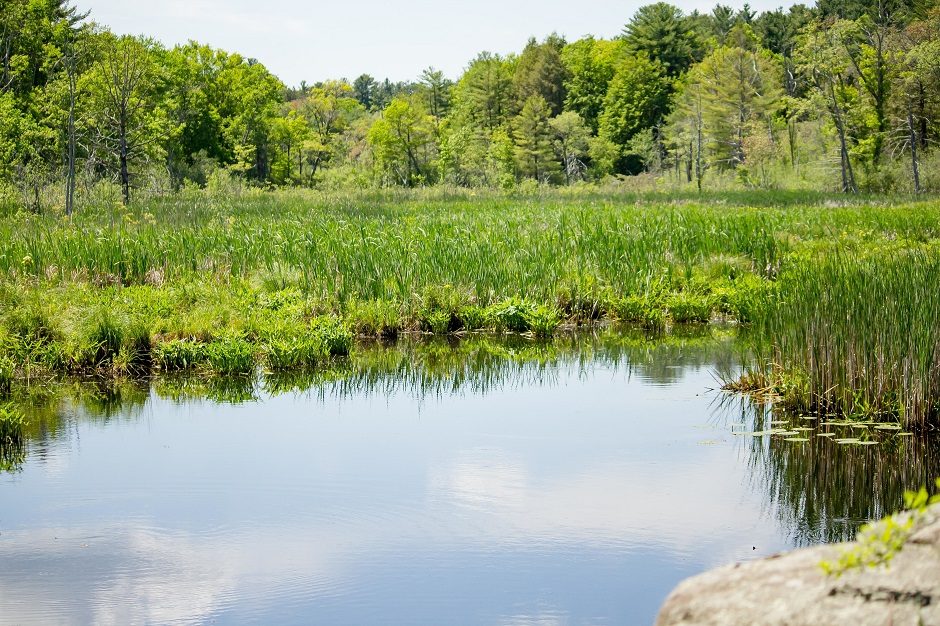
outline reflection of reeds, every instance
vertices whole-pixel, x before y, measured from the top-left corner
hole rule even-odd
[[[864,523],[878,519],[903,507],[905,490],[917,489],[931,482],[940,472],[940,441],[922,436],[901,436],[895,432],[870,431],[864,436],[877,439],[880,443],[872,446],[840,445],[830,438],[816,436],[817,432],[849,427],[828,427],[819,425],[814,421],[801,422],[815,426],[817,430],[807,433],[807,443],[793,443],[780,436],[745,437],[751,480],[758,482],[758,490],[767,496],[769,508],[775,510],[782,527],[790,530],[792,540],[800,545],[851,540]],[[773,410],[765,405],[752,405],[746,411],[755,431],[769,429],[771,420],[786,419],[792,424],[800,423],[797,416]]]
[[[0,471],[14,471],[20,466],[25,456],[25,421],[21,413],[12,406],[0,406]]]
[[[319,388],[341,396],[365,393],[391,393],[400,391],[419,396],[466,391],[477,393],[503,387],[551,384],[562,367],[575,367],[582,371],[598,366],[621,370],[657,384],[672,384],[689,368],[714,367],[730,358],[732,335],[717,328],[676,329],[672,335],[649,336],[636,329],[570,333],[549,341],[513,336],[471,335],[461,338],[415,338],[388,344],[376,343],[358,348],[348,360],[337,361],[335,368],[264,375],[264,389],[271,393]]]
[[[658,384],[669,384],[679,379],[683,370],[716,367],[730,358],[733,333],[714,327],[678,328],[668,335],[648,335],[636,329],[565,333],[550,341],[519,336],[473,334],[462,337],[414,337],[389,344],[375,343],[362,345],[347,358],[336,358],[307,369],[265,373],[261,377],[177,374],[159,375],[149,382],[105,379],[14,386],[11,402],[20,409],[25,419],[25,435],[28,440],[39,442],[68,436],[70,421],[77,419],[106,422],[113,419],[132,419],[143,410],[152,394],[181,403],[205,400],[220,403],[254,402],[264,395],[311,391],[322,396],[345,397],[353,395],[404,393],[420,398],[448,393],[478,393],[515,386],[552,384],[562,367],[585,371],[596,366],[620,370]]]

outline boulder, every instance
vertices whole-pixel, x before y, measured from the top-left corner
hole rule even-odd
[[[843,550],[852,549],[855,543],[811,547],[755,561],[724,566],[686,580],[671,593],[662,607],[656,622],[657,626],[729,626],[733,625],[796,626],[848,624],[852,626],[940,626],[940,506],[935,506],[924,514],[902,549],[887,566],[849,569],[840,576],[827,575],[820,565],[823,561],[836,562]]]

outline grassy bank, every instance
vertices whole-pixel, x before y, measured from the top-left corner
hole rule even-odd
[[[307,192],[249,193],[227,197],[194,191],[133,208],[104,207],[67,219],[18,213],[0,218],[0,381],[57,372],[121,374],[195,369],[223,373],[306,368],[355,348],[356,338],[394,337],[403,332],[454,333],[482,330],[550,336],[560,327],[604,320],[631,322],[657,332],[670,325],[730,318],[750,323],[766,343],[757,351],[762,362],[749,380],[801,407],[899,416],[923,424],[937,419],[936,313],[940,299],[928,275],[940,235],[940,209],[935,201],[777,193],[679,196],[559,192],[546,195],[512,196],[439,191],[429,194],[320,195]],[[888,258],[890,272],[878,269]]]

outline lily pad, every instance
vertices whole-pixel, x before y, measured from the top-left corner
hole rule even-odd
[[[890,431],[897,431],[901,430],[901,426],[898,424],[882,424],[875,426],[875,430]]]
[[[799,442],[801,443],[810,441],[808,440],[810,439],[803,437],[789,437],[791,438],[787,438],[783,441],[792,442]]]
[[[830,432],[826,432],[824,433],[817,433],[816,437],[824,437],[828,438],[836,436],[835,435],[835,433]]]
[[[840,438],[833,440],[838,444],[843,445],[856,444],[861,442],[858,438]]]

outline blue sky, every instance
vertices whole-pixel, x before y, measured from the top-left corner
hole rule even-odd
[[[430,64],[452,77],[458,76],[470,60],[483,49],[504,54],[520,50],[530,35],[542,37],[554,31],[572,40],[587,34],[608,37],[617,34],[642,2],[638,0],[471,0],[459,2],[452,0],[332,0],[265,0],[76,0],[81,9],[91,9],[93,19],[119,33],[147,34],[169,45],[192,39],[258,59],[290,86],[330,78],[354,78],[362,73],[399,80],[414,79]],[[682,0],[675,3],[683,9],[709,11],[715,2],[711,0]],[[751,7],[757,10],[773,9],[784,3],[779,0],[752,0]],[[725,4],[739,8],[743,2],[725,0]]]

